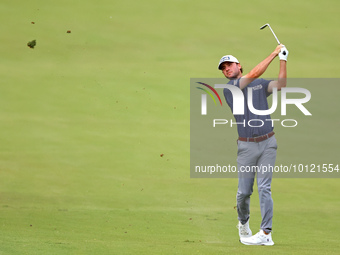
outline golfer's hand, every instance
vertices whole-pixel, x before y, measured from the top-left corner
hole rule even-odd
[[[283,44],[279,44],[276,48],[273,53],[275,53],[276,56],[279,54],[283,46],[284,48],[284,45]]]
[[[288,56],[288,52],[289,53],[287,49],[283,44],[280,52],[279,55],[280,60],[288,61],[287,60]]]

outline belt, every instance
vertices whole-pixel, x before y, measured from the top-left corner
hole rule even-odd
[[[260,142],[265,140],[273,136],[275,134],[273,131],[265,135],[252,138],[244,137],[239,137],[238,139],[239,141],[250,142]]]

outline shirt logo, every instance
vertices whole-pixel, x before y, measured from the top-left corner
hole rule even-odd
[[[259,90],[263,88],[261,84],[259,85],[257,85],[253,87],[253,90]]]

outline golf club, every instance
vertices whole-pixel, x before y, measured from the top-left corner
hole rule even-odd
[[[269,23],[266,24],[260,27],[260,31],[261,30],[268,26],[269,27],[271,31],[278,43],[279,45],[280,43],[280,42],[277,37],[273,30],[272,29]],[[286,52],[285,51],[281,54],[286,55]]]

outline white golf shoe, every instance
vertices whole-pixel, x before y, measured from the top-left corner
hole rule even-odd
[[[239,229],[239,236],[240,238],[244,238],[251,237],[252,236],[252,232],[250,228],[249,227],[249,218],[248,220],[243,226],[240,221],[236,227]]]
[[[265,234],[263,230],[260,230],[258,233],[250,237],[240,238],[240,242],[246,245],[261,245],[270,246],[274,245],[274,243],[272,239],[271,233],[267,234]]]

